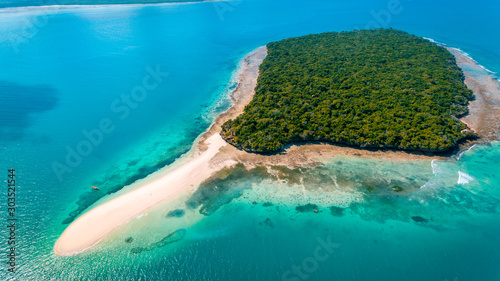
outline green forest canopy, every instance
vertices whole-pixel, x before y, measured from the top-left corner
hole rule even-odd
[[[261,66],[254,98],[245,108],[243,114],[223,124],[221,135],[227,142],[247,151],[265,153],[280,151],[286,144],[311,141],[322,141],[375,148],[393,148],[409,150],[444,151],[456,146],[458,141],[473,133],[461,133],[467,127],[456,118],[467,113],[468,102],[473,98],[473,92],[465,86],[463,73],[456,63],[454,56],[444,48],[422,38],[401,31],[390,29],[378,29],[347,32],[332,32],[287,39],[267,44],[268,54]]]

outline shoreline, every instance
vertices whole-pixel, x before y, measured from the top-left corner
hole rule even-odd
[[[53,5],[27,6],[0,7],[0,14],[5,13],[15,13],[38,12],[56,11],[63,10],[82,9],[89,8],[87,9],[107,8],[132,8],[146,6],[162,6],[184,4],[192,4],[210,2],[224,2],[228,0],[201,0],[197,1],[175,2],[140,3],[124,3],[114,4],[110,3],[104,4],[57,4]]]
[[[469,89],[473,90],[475,99],[469,102],[469,114],[459,119],[477,134],[479,138],[476,140],[471,140],[464,143],[460,148],[465,149],[475,144],[496,141],[500,140],[500,82],[492,74],[492,72],[479,64],[466,53],[459,49],[448,47],[444,47],[455,56],[458,65],[464,73],[465,77],[465,83]]]
[[[442,153],[408,150],[403,150],[384,148],[379,149],[375,148],[367,149],[348,145],[323,142],[296,143],[287,145],[283,151],[267,155],[263,154],[248,153],[231,145],[224,148],[225,156],[238,161],[248,167],[254,167],[260,165],[282,165],[294,167],[312,164],[319,161],[333,158],[337,156],[351,156],[405,161],[416,160],[446,160],[456,157],[476,144],[500,140],[500,84],[491,73],[462,51],[456,48],[444,47],[455,56],[458,65],[464,73],[465,83],[474,93],[475,99],[468,104],[469,112],[458,120],[466,124],[468,128],[477,133],[478,139],[466,139],[459,143],[455,149]]]
[[[90,210],[69,225],[59,238],[54,247],[55,254],[61,256],[74,256],[87,250],[99,243],[109,234],[130,220],[161,203],[170,202],[192,192],[205,180],[222,169],[240,163],[249,168],[260,166],[282,165],[289,167],[312,166],[321,165],[324,161],[340,156],[350,156],[404,161],[427,160],[447,160],[451,157],[389,149],[372,150],[325,143],[294,144],[286,147],[283,152],[272,155],[253,154],[240,150],[223,140],[219,133],[224,122],[241,114],[248,103],[252,100],[257,82],[259,66],[267,55],[267,48],[263,46],[256,49],[242,59],[238,71],[238,84],[230,96],[233,103],[229,109],[215,118],[211,126],[197,138],[191,150],[183,157],[169,166],[134,184],[137,188]],[[494,83],[488,80],[486,87],[472,73],[465,71],[467,67],[480,67],[472,60],[467,60],[465,56],[447,49],[454,54],[466,77],[466,84],[473,91],[476,98],[469,106],[469,114],[460,119],[467,123],[470,128],[482,134],[488,130],[497,134],[491,138],[481,138],[481,142],[498,140],[500,105],[493,112],[484,110],[489,109],[487,102],[496,99],[500,102],[500,83],[488,76]],[[469,142],[467,146],[456,152],[453,156],[458,155],[478,142]],[[497,120],[496,127],[481,123],[485,121],[492,122]]]
[[[230,96],[232,103],[231,107],[217,116],[212,124],[207,131],[200,135],[200,142],[202,142],[210,136],[214,134],[219,134],[223,123],[230,119],[232,119],[243,113],[244,108],[253,98],[259,72],[260,65],[267,55],[267,50],[266,46],[261,46],[247,54],[241,61],[238,67],[237,74],[237,87],[231,92]]]
[[[234,163],[219,163],[215,165],[208,165],[210,161],[226,143],[216,134],[204,140],[208,148],[204,151],[196,154],[188,161],[166,174],[151,181],[144,182],[142,186],[128,193],[124,194],[85,213],[67,227],[54,245],[54,253],[59,256],[73,256],[92,248],[113,231],[132,219],[142,214],[153,206],[177,199],[188,193],[216,171]]]
[[[241,113],[245,104],[249,102],[253,96],[247,95],[249,88],[252,92],[258,78],[258,69],[268,51],[265,47],[260,47],[244,57],[238,70],[238,85],[231,95],[233,105],[226,111],[218,116],[207,131],[200,135],[190,151],[179,160],[142,180],[133,184],[139,187],[92,209],[82,215],[68,226],[55,243],[53,250],[57,256],[73,256],[81,253],[91,248],[99,243],[109,234],[124,224],[153,207],[161,203],[171,202],[194,191],[195,188],[214,173],[222,169],[236,164],[235,160],[227,159],[222,161],[214,159],[220,150],[229,145],[219,136],[220,125],[228,118],[233,118]]]

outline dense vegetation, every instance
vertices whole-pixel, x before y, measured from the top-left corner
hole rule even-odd
[[[268,55],[261,66],[254,98],[245,108],[244,113],[233,120],[227,121],[223,126],[221,134],[228,142],[244,150],[263,153],[280,151],[286,144],[309,141],[322,141],[369,147],[380,147],[412,150],[443,151],[455,146],[457,142],[472,133],[461,133],[466,127],[456,118],[467,113],[467,106],[474,94],[464,84],[464,75],[456,64],[455,57],[444,48],[419,37],[404,32],[391,29],[378,29],[348,32],[319,34],[287,39],[267,44]]]

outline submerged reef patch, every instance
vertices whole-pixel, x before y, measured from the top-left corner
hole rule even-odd
[[[419,223],[427,223],[429,220],[423,217],[419,216],[412,216],[411,219],[416,222]]]
[[[334,206],[333,206],[328,209],[330,209],[330,213],[334,216],[340,217],[344,215],[344,212],[345,208]]]
[[[191,209],[195,209],[201,206],[199,213],[206,215],[210,215],[219,209],[220,207],[229,203],[234,199],[239,197],[243,194],[244,190],[251,188],[251,182],[259,182],[268,177],[268,174],[265,167],[259,167],[248,170],[241,163],[231,168],[227,168],[220,171],[202,183],[196,192],[190,197],[186,203],[186,206]]]
[[[168,212],[166,216],[167,218],[172,217],[174,217],[179,218],[184,216],[185,215],[185,211],[182,209],[175,209],[175,210]]]
[[[308,204],[304,205],[301,205],[296,207],[295,209],[297,212],[304,213],[309,212],[313,212],[317,213],[318,211],[318,206],[315,204]]]
[[[261,205],[264,207],[270,207],[274,205],[273,203],[269,202],[265,202]]]
[[[274,222],[269,218],[265,218],[267,219],[259,223],[259,225],[264,226],[271,227],[269,228],[274,228],[275,226]]]
[[[131,249],[131,253],[133,253],[137,254],[142,252],[149,251],[159,248],[163,247],[169,244],[180,241],[180,240],[184,239],[186,233],[186,229],[180,229],[166,236],[162,239],[161,240],[150,245],[146,247],[136,247]]]

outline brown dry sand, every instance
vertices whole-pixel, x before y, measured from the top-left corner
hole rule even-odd
[[[460,120],[480,136],[478,140],[469,142],[464,146],[467,146],[473,143],[494,141],[499,140],[500,136],[500,83],[493,77],[487,73],[485,69],[478,64],[459,50],[454,48],[446,48],[455,55],[458,66],[462,69],[465,75],[465,85],[474,92],[475,99],[469,105],[469,114]]]

